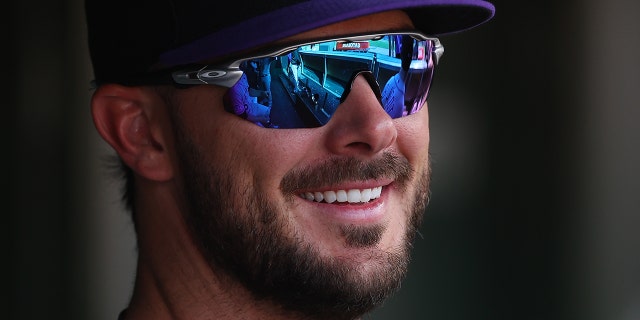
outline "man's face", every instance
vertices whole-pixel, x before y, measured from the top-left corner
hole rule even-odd
[[[320,317],[351,318],[366,312],[396,290],[406,271],[412,239],[419,225],[427,201],[429,180],[429,136],[427,108],[416,114],[393,120],[385,113],[367,81],[360,76],[355,80],[351,92],[327,125],[311,129],[265,129],[225,111],[221,100],[226,89],[211,86],[201,86],[175,92],[176,150],[183,178],[185,216],[193,232],[193,237],[214,271],[239,281],[259,298],[271,299],[289,310]],[[408,17],[396,12],[321,29],[300,37],[324,36],[366,31],[381,31],[410,27]],[[326,201],[335,196],[339,199],[330,203]],[[344,193],[350,201],[341,202]]]

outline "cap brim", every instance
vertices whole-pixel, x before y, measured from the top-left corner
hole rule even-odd
[[[326,1],[307,1],[252,18],[241,23],[220,30],[161,54],[158,61],[161,66],[176,66],[200,62],[261,46],[296,34],[341,21],[384,11],[401,9],[408,13],[417,29],[429,35],[438,36],[464,31],[484,23],[494,16],[495,9],[492,4],[481,0],[388,0]]]

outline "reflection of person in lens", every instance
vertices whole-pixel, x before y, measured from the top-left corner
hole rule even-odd
[[[405,106],[405,101],[410,95],[405,96],[406,82],[409,78],[409,72],[413,54],[413,38],[405,35],[402,38],[400,42],[400,50],[399,54],[401,61],[401,67],[398,73],[389,79],[382,92],[382,103],[385,110],[392,118],[397,118],[407,113],[407,109]]]
[[[265,58],[256,59],[257,68],[258,82],[258,89],[263,90],[266,96],[265,95],[264,101],[260,102],[270,107],[272,106],[271,81],[271,75],[270,70],[271,62],[274,61],[274,58],[268,57],[263,57]]]
[[[248,120],[264,126],[270,126],[270,116],[271,108],[258,102],[258,98],[263,96],[264,92],[250,87],[249,81],[247,76],[247,72],[244,72],[240,79],[233,87],[229,88],[228,92],[225,96],[225,107],[230,111]],[[240,69],[244,71],[249,67],[244,62]]]
[[[272,105],[271,88],[271,82],[270,65],[274,58],[268,57],[253,59],[242,65],[241,68],[245,73],[249,82],[249,86],[254,94],[258,98],[258,102],[269,107]]]
[[[300,91],[299,82],[299,70],[301,63],[301,58],[299,53],[297,49],[291,53],[290,58],[289,68],[293,79],[294,87],[294,92],[298,92]]]

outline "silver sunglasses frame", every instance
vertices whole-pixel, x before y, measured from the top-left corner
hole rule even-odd
[[[212,66],[206,65],[196,70],[180,70],[172,73],[173,81],[178,84],[189,85],[201,85],[203,84],[216,85],[229,88],[236,84],[244,72],[240,70],[241,63],[248,60],[265,57],[282,55],[292,51],[301,46],[316,44],[325,42],[340,41],[353,42],[379,39],[385,36],[394,35],[409,35],[420,41],[433,41],[434,44],[433,49],[434,64],[436,66],[444,53],[444,48],[439,39],[434,37],[429,37],[419,32],[413,31],[392,31],[394,32],[374,33],[368,33],[359,35],[320,39],[286,46],[276,50],[234,60],[224,65],[220,65]]]

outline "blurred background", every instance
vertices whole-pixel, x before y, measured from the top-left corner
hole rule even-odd
[[[437,71],[430,102],[433,167],[433,197],[416,245],[410,272],[400,292],[366,319],[399,319],[640,320],[640,86],[640,2],[630,0],[494,1],[497,8],[495,20],[470,32],[442,37],[446,52]],[[115,320],[130,297],[134,275],[136,246],[129,217],[119,203],[119,184],[105,168],[104,157],[112,154],[93,129],[89,111],[91,73],[86,44],[82,0],[44,1],[11,1],[5,5],[2,90],[3,110],[8,115],[3,130],[8,150],[2,160],[8,176],[3,183],[8,250],[6,278],[8,319],[78,319]]]

